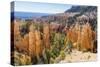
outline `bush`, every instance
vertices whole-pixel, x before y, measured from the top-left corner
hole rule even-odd
[[[14,61],[15,65],[27,65],[32,64],[31,59],[31,57],[23,54],[22,53],[14,52]]]
[[[51,56],[50,61],[50,62],[52,65],[55,61]]]
[[[65,56],[65,52],[63,51],[61,51],[60,54],[61,59],[64,60],[66,55]]]

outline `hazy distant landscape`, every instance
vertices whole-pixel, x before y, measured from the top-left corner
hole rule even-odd
[[[41,13],[37,12],[18,12],[16,11],[11,13],[11,37],[12,35],[11,42],[12,43],[11,46],[12,50],[11,51],[11,56],[12,64],[15,65],[21,65],[38,64],[45,64],[62,63],[71,62],[90,61],[96,61],[97,55],[97,7],[95,6],[80,6],[72,5],[67,8],[66,9],[64,4],[64,6],[60,5],[60,7],[58,4],[56,5],[64,11],[59,12],[56,13],[57,9],[56,10],[53,3],[52,6],[49,4],[50,6],[46,9],[47,6],[46,4],[45,8],[47,11],[44,11],[47,13],[42,13],[42,10]],[[49,11],[51,10],[48,10],[47,9],[52,7],[51,12],[52,10],[51,14]],[[43,6],[44,6],[45,5],[40,5]],[[42,6],[41,10],[42,8],[44,9]],[[36,9],[38,10],[37,7]],[[26,4],[25,2],[24,4]],[[58,10],[60,11],[60,9]]]
[[[42,16],[47,16],[51,14],[43,13],[38,13],[26,12],[11,12],[11,15],[13,15],[13,13],[16,18],[25,19],[31,19],[35,17],[36,18],[38,18]]]

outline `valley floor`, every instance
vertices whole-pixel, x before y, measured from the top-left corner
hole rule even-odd
[[[75,62],[81,62],[86,61],[84,62],[91,61],[96,61],[97,59],[97,54],[95,53],[87,52],[83,52],[75,50],[73,50],[71,54],[66,54],[66,55],[65,59],[60,61],[60,63],[66,63],[70,62],[68,63]]]

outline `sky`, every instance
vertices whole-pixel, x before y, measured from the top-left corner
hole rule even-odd
[[[44,13],[62,13],[68,9],[71,8],[72,5],[62,4],[46,3],[42,3],[34,2],[25,2],[19,1],[15,1],[14,4],[14,11],[27,12],[31,12]],[[12,9],[11,11],[13,11]],[[11,5],[11,7],[12,7],[12,6]]]

